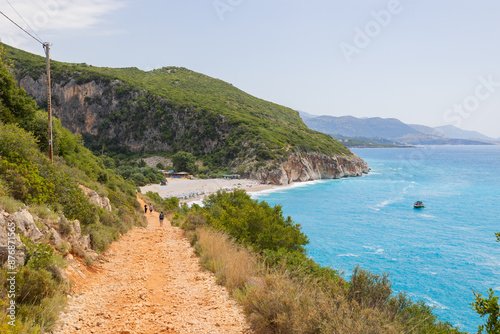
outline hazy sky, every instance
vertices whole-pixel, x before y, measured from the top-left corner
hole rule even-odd
[[[13,6],[35,30],[42,40],[52,43],[52,59],[68,62],[83,62],[97,66],[122,67],[136,67],[146,70],[167,66],[182,66],[228,82],[252,95],[296,109],[320,115],[397,118],[405,122],[434,126],[450,124],[469,130],[477,130],[489,136],[500,137],[500,1],[496,0],[399,0],[343,0],[157,0],[0,0],[0,10],[22,25],[26,26],[9,4]],[[5,43],[42,55],[42,46],[0,15],[0,37]]]

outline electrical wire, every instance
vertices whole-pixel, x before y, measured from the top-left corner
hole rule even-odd
[[[7,16],[7,15],[0,11],[0,15],[1,14],[14,24],[23,31],[34,39],[41,44],[44,45],[44,43],[38,38],[34,36],[19,25],[14,21]]]
[[[40,36],[35,32],[35,31],[29,24],[20,14],[13,6],[8,0],[5,0],[14,11],[23,21],[31,30],[33,33],[38,39],[39,40],[41,40]]]

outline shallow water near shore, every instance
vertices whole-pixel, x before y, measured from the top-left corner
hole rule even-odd
[[[367,162],[372,169],[371,173],[360,178],[352,178],[314,182],[301,187],[276,189],[270,192],[254,194],[254,198],[283,206],[284,213],[300,224],[310,240],[308,248],[311,257],[319,263],[343,271],[347,279],[357,264],[377,274],[388,272],[395,291],[406,291],[413,300],[421,300],[433,307],[440,320],[447,321],[468,332],[477,332],[477,326],[484,322],[469,306],[474,301],[473,290],[486,294],[490,287],[500,296],[500,244],[495,242],[495,233],[500,231],[500,221],[498,207],[500,203],[500,146],[429,146],[424,148],[406,149],[357,149],[353,151]],[[426,208],[414,210],[413,203],[418,200],[424,201]]]

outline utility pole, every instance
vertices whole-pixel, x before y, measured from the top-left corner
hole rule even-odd
[[[51,100],[51,90],[50,67],[50,59],[49,52],[50,46],[48,42],[43,43],[43,45],[45,51],[46,57],[47,84],[47,104],[48,120],[49,142],[49,157],[51,161],[52,163],[53,161],[53,148],[52,127],[52,123]]]
[[[9,2],[9,4],[16,12],[31,30],[33,31],[34,35],[33,35],[14,21],[7,16],[7,15],[0,11],[0,14],[5,17],[20,29],[35,40],[41,44],[42,44],[45,51],[46,56],[47,68],[47,101],[48,121],[49,143],[49,157],[52,163],[53,161],[53,149],[52,126],[51,101],[51,91],[50,68],[50,59],[49,54],[50,44],[47,42],[44,43],[39,37],[33,29],[12,6]]]

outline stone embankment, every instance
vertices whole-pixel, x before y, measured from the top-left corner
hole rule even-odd
[[[64,218],[60,218],[54,222],[50,220],[39,218],[33,215],[26,209],[19,209],[18,211],[10,214],[5,211],[0,211],[0,260],[3,264],[8,259],[8,231],[7,227],[14,223],[17,231],[15,238],[16,248],[15,257],[17,266],[21,266],[25,264],[26,254],[26,248],[20,237],[23,236],[28,238],[35,242],[46,240],[57,250],[61,253],[66,253],[71,249],[80,255],[92,261],[98,259],[98,254],[91,250],[90,237],[82,234],[79,220],[69,221]]]
[[[4,263],[8,260],[9,226],[15,225],[16,229],[15,242],[16,245],[15,260],[17,266],[21,266],[25,264],[26,256],[26,247],[20,237],[21,236],[28,238],[34,242],[47,242],[63,255],[67,255],[70,251],[90,261],[94,261],[98,259],[98,254],[91,247],[91,241],[89,235],[83,235],[79,220],[69,221],[64,217],[60,217],[55,221],[48,219],[43,219],[33,214],[26,208],[19,208],[17,212],[9,213],[0,209],[0,263]],[[81,186],[80,187],[89,197],[90,202],[108,211],[112,210],[109,199],[100,195],[88,188]],[[60,276],[65,279],[64,272],[59,272]]]

